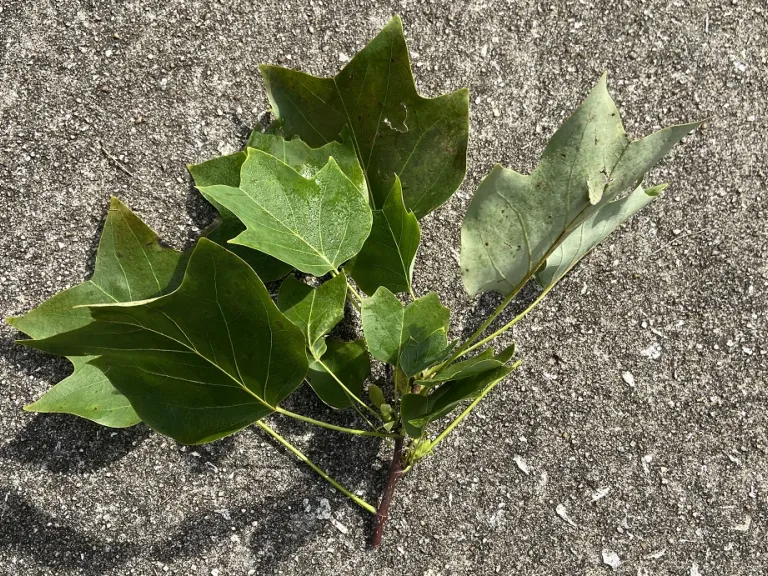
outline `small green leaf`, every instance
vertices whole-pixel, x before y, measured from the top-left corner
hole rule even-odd
[[[425,427],[431,422],[444,416],[457,407],[461,402],[475,398],[488,385],[502,379],[512,371],[512,367],[502,366],[496,369],[457,380],[446,382],[427,396],[419,394],[407,394],[403,396],[401,404],[401,415],[405,432],[413,438],[420,438],[424,432]]]
[[[334,408],[341,409],[352,407],[355,402],[331,375],[324,369],[323,364],[337,377],[341,380],[349,391],[357,397],[361,398],[363,382],[369,378],[371,369],[369,356],[363,339],[351,342],[342,342],[329,338],[327,349],[320,362],[311,362],[308,377],[310,385],[323,402]]]
[[[360,252],[345,268],[356,283],[366,294],[372,294],[382,285],[394,293],[411,292],[411,281],[414,261],[418,248],[421,234],[417,219],[412,212],[407,210],[403,202],[402,190],[399,178],[396,175],[394,185],[382,209],[373,211],[373,224],[371,233]]]
[[[401,351],[399,363],[404,373],[408,376],[414,376],[423,370],[445,359],[450,354],[453,344],[449,345],[446,338],[446,333],[444,329],[438,329],[433,332],[422,339],[418,338],[410,337],[403,343]]]
[[[464,89],[433,99],[422,98],[416,91],[401,21],[395,16],[384,29],[333,78],[321,78],[275,66],[261,66],[270,102],[285,134],[300,136],[311,145],[317,146],[337,139],[345,126],[349,127],[376,206],[383,205],[397,173],[402,181],[405,203],[419,219],[444,203],[457,189],[465,176],[469,121],[468,91]]]
[[[518,290],[573,231],[639,181],[674,145],[700,123],[695,123],[669,127],[632,143],[625,134],[616,108],[607,91],[604,75],[587,98],[558,130],[549,142],[536,169],[528,177],[496,165],[480,185],[466,213],[462,228],[461,268],[465,286],[470,295],[489,290],[510,294]]]
[[[86,304],[94,304],[146,299],[168,292],[180,283],[186,257],[181,252],[162,246],[156,234],[122,203],[116,198],[112,198],[97,251],[94,273],[91,279],[57,294],[24,316],[7,319],[8,323],[33,338],[42,339],[85,326],[92,320],[87,309],[76,307]],[[26,407],[27,411],[70,413],[110,427],[129,427],[141,421],[126,398],[119,393],[101,371],[88,363],[90,358],[69,357],[74,367],[74,373],[53,387],[40,399]]]
[[[513,357],[516,351],[516,344],[512,343],[503,349],[500,353],[495,356],[496,359],[505,364],[507,364]]]
[[[448,346],[446,335],[451,311],[440,304],[438,296],[432,293],[418,299],[405,306],[388,289],[381,287],[369,298],[364,299],[361,312],[363,329],[371,354],[377,359],[401,368],[406,376],[412,376],[441,356]]]
[[[371,229],[372,217],[368,203],[359,190],[341,170],[333,158],[329,158],[327,164],[310,178],[305,178],[288,165],[271,155],[249,147],[241,172],[239,187],[220,185],[199,188],[201,192],[236,215],[246,226],[246,230],[233,239],[231,243],[247,246],[271,255],[306,273],[319,277],[335,269],[359,252]]]
[[[245,227],[233,213],[202,191],[203,187],[218,185],[239,186],[240,176],[240,169],[246,157],[246,152],[242,151],[235,154],[218,157],[200,164],[187,166],[196,186],[208,202],[212,204],[218,213],[217,218],[203,231],[203,236],[216,243],[232,251],[249,264],[264,282],[270,282],[285,277],[293,268],[288,264],[261,252],[241,246],[232,245],[228,242],[245,231]]]
[[[493,349],[490,348],[471,358],[454,363],[437,372],[429,380],[418,380],[414,383],[428,389],[442,382],[454,380],[459,380],[492,371],[502,367],[510,361],[514,354],[515,350],[515,345],[513,344],[503,349],[499,354],[495,355]]]
[[[501,367],[504,363],[498,360],[494,357],[493,350],[490,349],[469,359],[455,363],[446,367],[435,374],[428,383],[437,382],[443,382],[451,380],[458,380]]]
[[[183,443],[204,443],[228,435],[271,413],[275,407],[302,383],[307,370],[304,336],[275,306],[261,280],[245,262],[204,237],[193,251],[181,285],[168,295],[138,302],[88,307],[94,321],[78,329],[39,340],[20,341],[25,345],[57,354],[100,356],[90,362],[108,375],[113,385],[129,399],[137,414],[152,428]]]
[[[325,353],[326,347],[324,336],[343,319],[347,287],[345,275],[339,275],[315,288],[290,276],[283,281],[278,294],[278,307],[290,320],[300,328],[307,338],[307,346],[314,358],[320,358]]]
[[[554,285],[582,258],[630,217],[654,200],[667,185],[663,184],[646,190],[641,185],[627,196],[623,198],[604,205],[582,224],[571,232],[546,260],[546,264],[537,271],[536,278],[540,285],[544,288]]]
[[[371,402],[377,408],[386,403],[386,400],[382,389],[378,386],[374,384],[371,384],[368,391]]]
[[[342,131],[342,142],[332,141],[313,149],[298,136],[287,140],[281,136],[253,131],[246,147],[258,149],[274,156],[306,178],[311,178],[327,164],[329,158],[333,157],[341,170],[358,189],[364,197],[368,199],[368,191],[364,174],[352,145],[346,143],[351,139],[346,131]]]
[[[310,178],[322,169],[332,156],[342,170],[367,199],[368,194],[364,175],[352,148],[339,142],[331,142],[318,148],[311,148],[298,137],[287,141],[282,136],[253,131],[248,142],[248,147],[261,150],[276,157],[305,177]],[[247,229],[232,212],[201,190],[201,194],[219,211],[219,218],[203,233],[206,237],[232,251],[249,263],[265,282],[281,279],[292,269],[290,265],[264,253],[250,248],[227,243]],[[237,153],[212,159],[197,165],[189,165],[188,169],[199,189],[217,185],[239,187],[241,168],[247,156],[246,150]]]

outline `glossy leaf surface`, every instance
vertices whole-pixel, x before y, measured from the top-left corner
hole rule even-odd
[[[324,167],[307,179],[275,156],[249,147],[241,169],[239,186],[217,185],[199,188],[202,194],[231,211],[247,228],[230,242],[259,250],[287,263],[305,273],[320,276],[334,270],[359,252],[371,229],[372,217],[368,202],[355,185],[344,173],[333,158],[329,158]]]
[[[157,431],[184,443],[208,442],[232,433],[267,415],[302,382],[307,370],[304,337],[300,330],[277,309],[260,279],[249,266],[235,255],[207,239],[201,239],[192,254],[181,285],[168,295],[139,302],[88,307],[94,321],[78,329],[39,340],[22,341],[26,345],[57,354],[100,356],[90,362],[107,373],[113,385],[130,400],[139,417]]]
[[[82,327],[92,321],[88,310],[76,306],[113,302],[123,302],[153,297],[175,288],[181,280],[185,256],[181,252],[162,246],[157,235],[120,201],[112,198],[99,243],[93,276],[87,281],[57,294],[24,316],[7,319],[11,325],[35,339],[42,339]],[[24,409],[36,412],[58,412],[74,414],[111,427],[125,427],[134,425],[140,421],[127,399],[115,389],[102,371],[87,363],[91,358],[69,357],[74,367],[74,373],[57,384],[42,397]]]

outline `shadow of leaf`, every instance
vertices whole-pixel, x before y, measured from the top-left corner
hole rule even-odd
[[[151,430],[142,424],[124,429],[110,429],[77,417],[63,414],[36,414],[30,420],[16,435],[11,441],[0,449],[0,458],[9,459],[25,464],[35,465],[51,472],[65,474],[79,472],[89,472],[105,467],[127,455],[149,436]]]
[[[0,487],[0,549],[11,550],[20,555],[32,558],[45,566],[54,568],[78,569],[81,573],[94,576],[102,574],[106,570],[120,565],[139,552],[139,547],[129,543],[107,543],[83,534],[75,529],[60,525],[55,517],[43,512],[9,487]]]

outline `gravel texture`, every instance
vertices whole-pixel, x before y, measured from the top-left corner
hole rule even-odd
[[[365,550],[371,519],[254,428],[205,447],[185,448],[142,427],[113,431],[70,416],[25,414],[21,409],[67,373],[66,361],[13,346],[17,333],[5,324],[0,332],[0,575],[237,574],[430,575],[598,575],[611,573],[633,575],[756,575],[768,573],[768,449],[765,377],[768,372],[766,137],[768,85],[768,9],[762,0],[570,0],[499,2],[230,1],[36,2],[0,0],[0,313],[14,316],[87,277],[110,194],[120,197],[174,246],[187,246],[213,214],[191,187],[184,165],[237,149],[268,106],[256,64],[263,62],[293,66],[317,74],[332,74],[395,13],[403,15],[419,89],[427,96],[470,86],[472,129],[467,180],[455,198],[424,221],[425,237],[416,272],[418,291],[436,290],[453,309],[456,334],[472,329],[499,299],[493,295],[470,301],[462,291],[457,262],[461,214],[480,179],[496,161],[525,172],[533,167],[547,139],[605,69],[629,133],[637,137],[669,123],[709,118],[707,125],[676,148],[649,179],[672,182],[664,196],[585,260],[514,333],[525,365],[400,485],[382,550]],[[389,447],[277,422],[277,426],[344,482],[374,502],[385,476]],[[308,392],[293,399],[295,409],[323,411]]]

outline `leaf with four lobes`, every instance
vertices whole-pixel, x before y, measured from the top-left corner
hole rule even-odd
[[[632,142],[626,136],[616,108],[607,91],[604,75],[587,98],[557,131],[547,145],[540,163],[530,176],[525,176],[497,165],[479,186],[466,213],[462,227],[461,258],[462,279],[470,296],[489,289],[508,294],[516,292],[574,230],[629,188],[635,186],[643,177],[673,146],[700,123],[673,126]]]
[[[195,444],[209,442],[235,432],[267,415],[302,383],[308,367],[303,334],[273,303],[262,281],[242,259],[203,237],[191,255],[181,286],[169,294],[144,301],[88,307],[94,321],[78,329],[39,340],[21,341],[25,345],[56,354],[99,356],[90,363],[108,374],[113,385],[128,398],[139,417],[154,429],[183,443]]]
[[[217,185],[239,186],[240,176],[240,169],[247,154],[243,151],[235,154],[219,157],[197,165],[188,165],[187,167],[198,189],[208,202],[214,206],[218,213],[217,217],[204,231],[202,235],[212,241],[232,251],[249,264],[264,282],[269,282],[278,280],[288,274],[292,269],[290,265],[262,252],[244,247],[231,244],[228,242],[244,231],[245,227],[233,213],[203,191],[203,187]]]
[[[573,268],[577,262],[622,224],[626,220],[654,200],[667,185],[663,184],[646,190],[641,185],[627,196],[604,205],[580,226],[571,232],[547,259],[545,264],[536,272],[536,279],[543,288],[551,287]]]
[[[364,339],[348,342],[343,342],[333,339],[328,339],[327,350],[321,359],[310,363],[308,378],[310,385],[323,402],[334,408],[343,409],[353,406],[355,402],[336,380],[325,370],[324,365],[337,377],[343,382],[346,389],[360,399],[363,385],[370,375],[371,369],[370,360]]]
[[[277,158],[260,150],[248,148],[242,165],[239,186],[215,185],[200,188],[201,193],[233,213],[247,228],[229,242],[258,250],[287,263],[304,273],[320,276],[334,270],[359,252],[371,229],[372,217],[370,206],[358,187],[344,174],[334,158],[329,158],[323,167],[308,179]]]
[[[206,237],[232,251],[249,263],[265,282],[277,280],[283,277],[293,268],[289,265],[273,257],[253,249],[228,243],[246,229],[244,224],[229,210],[207,195],[202,189],[214,185],[222,185],[239,187],[241,168],[247,156],[246,150],[237,153],[212,159],[203,163],[187,167],[201,193],[219,211],[219,216],[204,233]],[[365,178],[353,149],[339,142],[332,142],[319,148],[311,148],[298,137],[287,141],[281,136],[254,131],[249,138],[248,147],[261,150],[276,157],[305,177],[310,178],[323,168],[330,157],[334,158],[341,169],[360,190],[364,197],[368,197]]]
[[[11,325],[35,339],[43,339],[84,326],[92,320],[87,309],[75,306],[145,299],[165,293],[178,286],[184,268],[186,255],[161,245],[156,234],[122,203],[116,198],[112,198],[97,250],[94,273],[91,279],[54,296],[24,316],[7,319]],[[103,372],[89,363],[90,357],[69,356],[75,372],[51,388],[43,397],[26,407],[27,411],[71,413],[109,427],[127,427],[137,424],[140,420],[127,398],[118,392]]]
[[[374,207],[382,206],[393,185],[395,174],[400,175],[405,204],[420,219],[448,200],[462,182],[466,172],[466,156],[469,127],[468,91],[464,89],[432,99],[423,98],[416,92],[401,20],[395,16],[376,37],[333,78],[322,78],[275,66],[260,66],[270,102],[286,136],[299,135],[312,146],[318,146],[337,139],[346,125],[349,129],[372,195]]]
[[[314,288],[289,275],[283,282],[278,293],[278,308],[305,334],[307,347],[312,357],[316,359],[321,358],[326,351],[325,335],[343,319],[347,288],[346,276],[342,274]]]
[[[371,354],[379,360],[401,368],[405,375],[412,376],[442,358],[448,346],[446,335],[448,328],[450,313],[449,309],[440,304],[438,296],[432,293],[418,299],[405,306],[388,289],[381,287],[369,298],[363,300],[361,315],[364,334]]]
[[[394,293],[411,292],[411,282],[414,262],[420,240],[421,232],[416,218],[412,212],[407,210],[404,204],[400,180],[395,175],[395,182],[382,208],[373,212],[373,226],[369,236],[358,255],[346,265],[345,269],[366,294],[371,295],[382,285]]]
[[[461,379],[447,382],[441,385],[428,395],[416,394],[405,394],[402,399],[401,406],[401,416],[404,428],[407,434],[413,438],[420,438],[428,424],[448,414],[462,402],[477,397],[486,387],[499,381],[512,371],[512,367],[503,365],[498,368]]]

